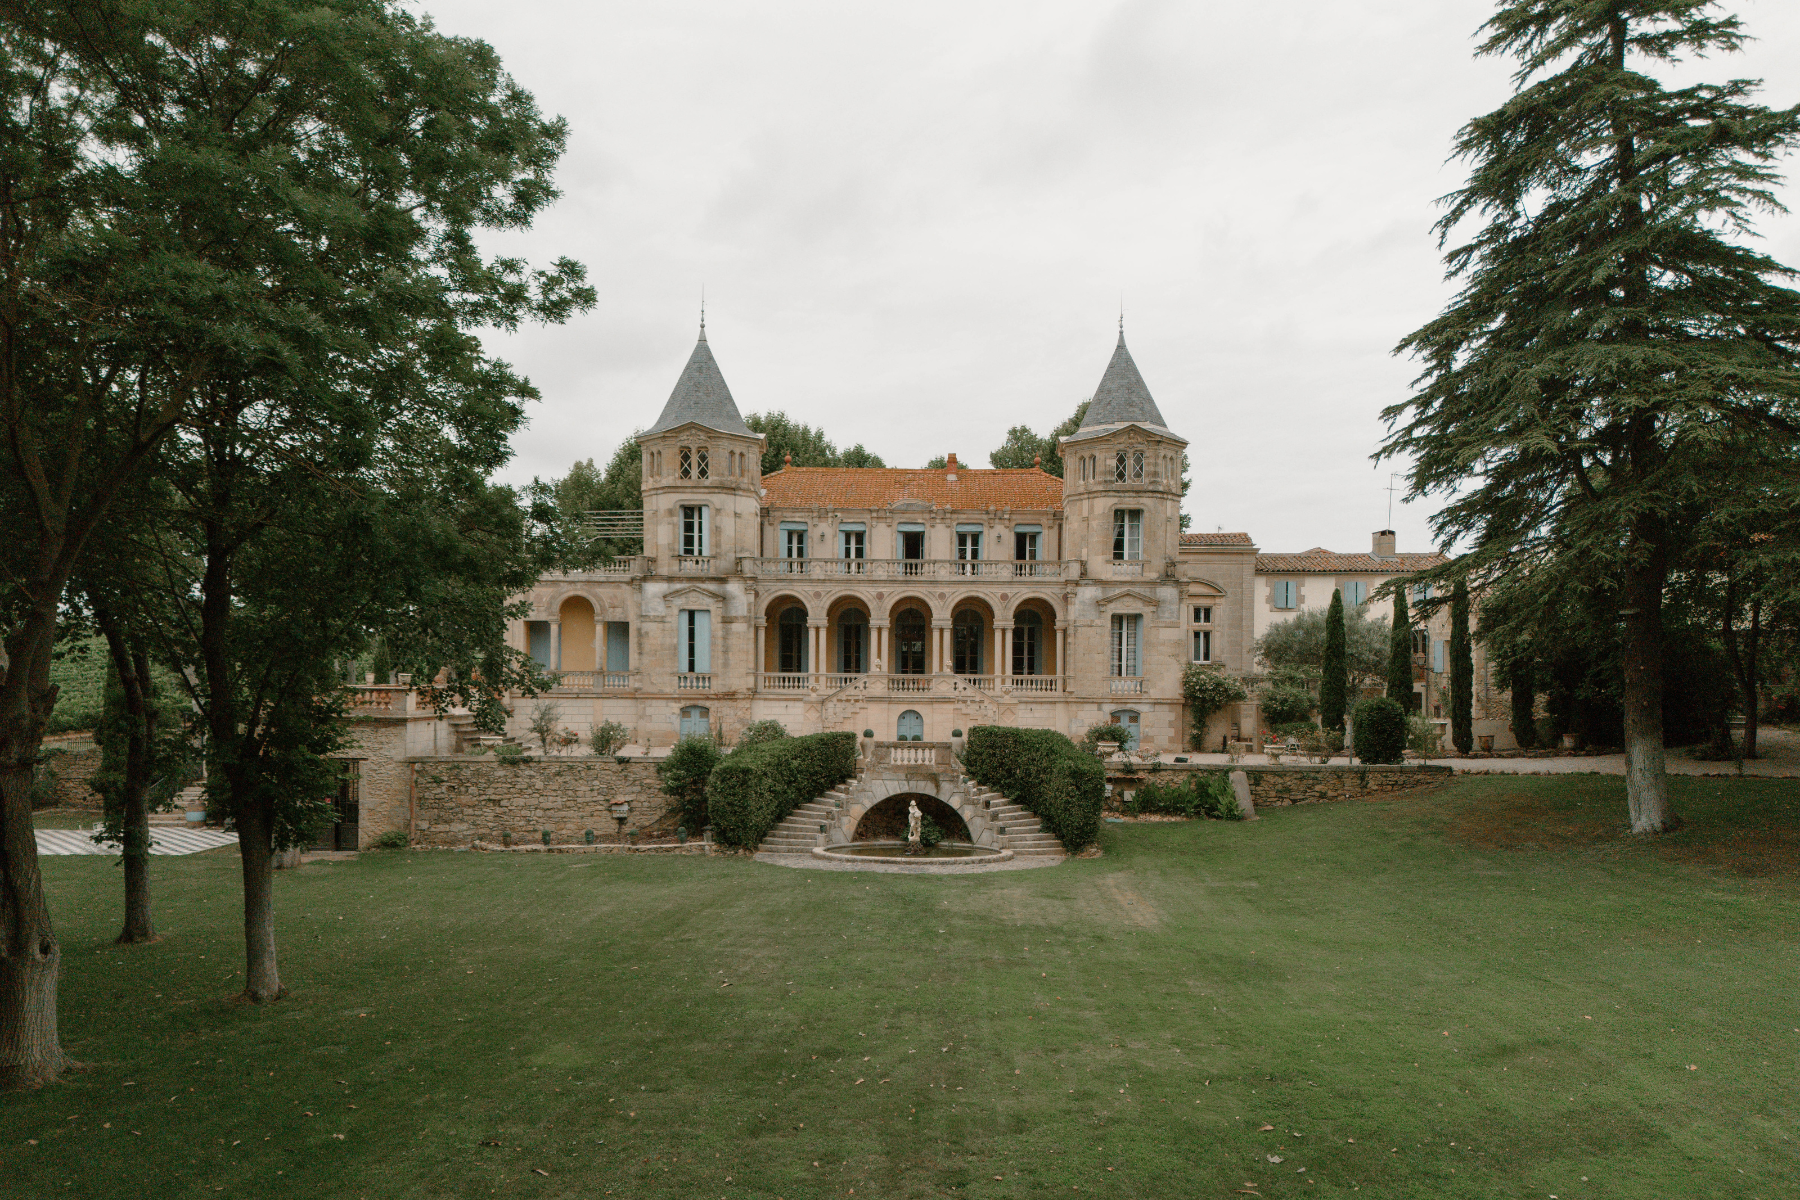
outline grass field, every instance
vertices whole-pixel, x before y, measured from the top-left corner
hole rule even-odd
[[[735,859],[630,859],[393,852],[302,868],[277,890],[287,1001],[260,1010],[229,1003],[241,964],[234,856],[154,860],[161,944],[114,948],[120,872],[104,857],[45,860],[65,955],[63,1038],[87,1069],[37,1093],[0,1097],[0,1192],[9,1197],[787,1197],[1315,1197],[1791,1197],[1800,1195],[1800,881],[1793,875],[1800,781],[1675,780],[1687,830],[1651,844],[1622,841],[1623,787],[1616,778],[1484,778],[1381,802],[1269,810],[1261,822],[1107,825],[1102,858],[961,879],[796,871]]]

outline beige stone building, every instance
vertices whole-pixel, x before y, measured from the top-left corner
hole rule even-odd
[[[1059,444],[1065,472],[969,468],[951,459],[944,469],[787,468],[761,476],[762,438],[744,425],[703,332],[659,419],[643,435],[642,552],[589,572],[547,576],[528,594],[532,612],[509,631],[513,643],[562,675],[553,697],[565,724],[581,733],[607,719],[628,726],[640,746],[668,745],[687,733],[711,732],[729,740],[750,721],[775,718],[793,732],[872,730],[877,738],[942,741],[976,723],[1054,728],[1072,736],[1114,719],[1133,728],[1147,747],[1187,749],[1180,683],[1184,666],[1196,660],[1239,675],[1247,671],[1257,621],[1256,548],[1244,533],[1183,534],[1179,514],[1183,438],[1166,425],[1121,336],[1080,429]],[[1215,715],[1205,738],[1209,747],[1254,728],[1254,704]],[[511,732],[521,734],[537,701],[518,703]],[[629,516],[614,515],[612,529],[635,527]]]

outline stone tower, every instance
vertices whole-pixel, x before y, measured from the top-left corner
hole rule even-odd
[[[703,322],[697,343],[656,424],[637,438],[642,448],[645,554],[656,557],[659,574],[725,575],[736,572],[736,557],[760,555],[760,459],[765,439],[745,425],[709,347]]]
[[[1085,559],[1089,577],[1100,579],[1155,578],[1173,574],[1180,544],[1180,467],[1186,441],[1169,430],[1127,348],[1121,327],[1115,350],[1079,428],[1058,443],[1064,465],[1065,557]]]

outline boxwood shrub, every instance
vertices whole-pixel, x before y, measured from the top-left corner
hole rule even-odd
[[[973,726],[969,731],[963,762],[972,778],[1030,810],[1072,852],[1091,844],[1097,834],[1106,782],[1105,768],[1092,754],[1083,751],[1067,737],[1054,731],[993,726]]]
[[[723,844],[753,848],[794,809],[828,791],[853,773],[857,752],[857,738],[853,732],[834,732],[784,738],[738,750],[720,760],[707,780],[707,811],[715,834]]]
[[[1356,705],[1353,715],[1354,751],[1359,762],[1370,764],[1393,764],[1403,762],[1408,736],[1407,715],[1398,702],[1385,697],[1364,699]]]

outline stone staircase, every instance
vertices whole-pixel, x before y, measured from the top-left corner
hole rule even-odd
[[[819,798],[799,806],[770,831],[758,847],[758,853],[777,854],[809,854],[812,848],[825,844],[826,836],[821,827],[835,821],[843,804],[848,798],[847,788],[853,783],[848,780]]]
[[[185,826],[189,824],[187,817],[187,811],[203,811],[205,807],[204,783],[195,783],[181,790],[174,798],[172,808],[168,810],[153,812],[148,815],[149,824]]]
[[[977,784],[971,784],[973,798],[985,807],[991,819],[1001,831],[999,842],[1002,849],[1011,849],[1016,857],[1066,856],[1067,850],[1057,837],[1043,829],[1041,821],[1026,809],[998,793]]]

